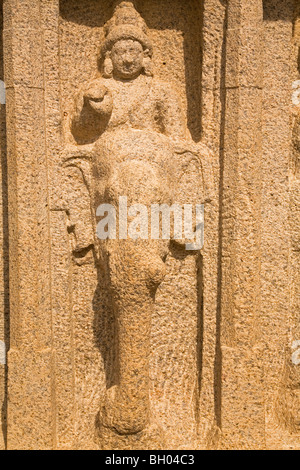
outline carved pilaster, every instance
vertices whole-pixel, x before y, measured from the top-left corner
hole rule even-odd
[[[262,110],[262,25],[263,15],[261,0],[230,0],[228,4],[227,19],[226,58],[224,146],[222,180],[222,271],[221,276],[222,288],[221,325],[222,369],[221,378],[223,447],[230,449],[238,448],[257,449],[264,447],[264,409],[262,355],[260,344],[260,296],[261,180],[262,128],[261,120]]]
[[[44,104],[43,51],[40,9],[40,2],[36,0],[29,3],[16,0],[5,0],[4,5],[4,61],[7,96],[7,147],[9,198],[10,312],[11,336],[10,350],[8,356],[9,378],[9,392],[8,411],[10,418],[8,429],[8,449],[52,449],[52,384],[51,363],[52,359],[50,273],[49,209],[45,136]]]

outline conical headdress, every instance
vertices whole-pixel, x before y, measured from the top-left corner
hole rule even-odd
[[[110,50],[115,42],[121,39],[131,39],[139,41],[145,49],[149,49],[150,56],[152,53],[152,45],[149,37],[148,36],[148,29],[146,23],[136,9],[131,1],[122,1],[116,8],[113,16],[107,23],[104,28],[105,36],[105,40],[102,49],[103,55]]]

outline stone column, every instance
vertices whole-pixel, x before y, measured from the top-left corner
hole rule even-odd
[[[8,449],[52,449],[52,380],[51,367],[52,359],[51,346],[50,263],[49,224],[47,167],[45,146],[44,96],[42,32],[39,0],[28,2],[20,0],[4,0],[4,60],[7,95],[7,142],[9,215],[10,269],[10,310],[11,340],[8,358],[9,377],[8,420]]]
[[[288,441],[287,437],[282,438],[286,419],[286,403],[282,403],[280,387],[285,388],[287,383],[285,368],[291,364],[292,354],[291,348],[294,338],[290,338],[292,319],[295,313],[292,303],[292,282],[293,256],[290,241],[292,227],[289,223],[289,206],[292,195],[291,153],[292,149],[292,112],[293,20],[295,0],[287,0],[283,3],[279,0],[264,0],[264,80],[263,103],[263,146],[262,163],[263,167],[262,222],[262,240],[261,244],[262,254],[261,284],[263,293],[261,315],[263,325],[262,336],[265,345],[264,358],[266,382],[265,392],[266,404],[266,440],[268,449],[284,448]]]
[[[222,165],[221,195],[222,199],[222,248],[221,260],[222,270],[221,315],[222,372],[220,381],[222,406],[221,425],[223,433],[223,447],[227,449],[260,449],[264,447],[264,410],[262,356],[260,345],[260,230],[261,204],[262,110],[262,31],[263,13],[261,0],[229,0],[227,16],[226,61],[224,129],[224,147]]]

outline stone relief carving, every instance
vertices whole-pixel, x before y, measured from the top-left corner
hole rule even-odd
[[[7,353],[2,361],[0,352],[1,449],[160,449],[300,449],[300,325],[300,193],[299,164],[300,150],[299,25],[300,2],[275,0],[202,0],[135,0],[135,5],[149,29],[128,2],[120,5],[113,16],[115,0],[31,0],[4,0],[3,9],[1,60],[4,64],[7,106],[1,106],[2,214],[3,223],[0,331]],[[115,204],[120,193],[132,201],[201,202],[207,199],[209,152],[199,143],[201,128],[205,140],[214,150],[214,161],[219,193],[216,201],[206,210],[205,250],[191,254],[186,252],[183,241],[99,240],[95,237],[98,201]],[[119,76],[118,58],[131,50],[140,56],[144,67],[129,79]],[[113,31],[112,39],[99,54],[99,48]],[[104,32],[104,22],[113,17]],[[119,27],[127,33],[115,34]]]
[[[98,268],[105,272],[116,324],[116,366],[118,370],[118,383],[108,388],[99,413],[98,425],[103,447],[127,445],[122,440],[131,436],[138,448],[137,440],[155,441],[157,448],[163,447],[163,431],[151,414],[149,392],[149,366],[151,319],[155,303],[156,290],[165,277],[165,261],[172,242],[185,249],[185,240],[151,240],[133,239],[99,240],[96,236],[96,208],[105,203],[118,207],[120,195],[127,197],[128,205],[143,204],[149,208],[151,204],[202,203],[210,201],[213,184],[210,169],[210,152],[203,144],[193,142],[189,133],[180,101],[172,85],[160,82],[153,75],[151,58],[153,53],[151,41],[145,22],[129,0],[118,4],[111,20],[105,25],[105,40],[102,46],[103,68],[102,76],[84,84],[75,101],[75,109],[70,128],[77,145],[66,145],[63,151],[63,166],[80,170],[90,197],[91,223],[84,226],[83,220],[88,220],[87,212],[83,218],[82,208],[70,203],[68,211],[70,221],[69,229],[74,232],[75,240],[74,253],[84,253],[76,259],[84,262],[85,251],[93,245]]]

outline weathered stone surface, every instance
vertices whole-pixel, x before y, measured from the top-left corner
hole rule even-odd
[[[0,449],[300,449],[300,122],[300,8],[295,0],[118,0],[5,0],[1,6],[0,80],[5,80],[6,98],[0,106],[0,418]],[[205,204],[204,246],[193,251],[185,250],[192,235],[170,233],[170,239],[126,238],[119,210],[120,197],[136,209],[127,214],[127,223],[142,235],[151,227],[146,215],[152,204]],[[100,205],[109,204],[116,212],[116,239],[99,240]],[[146,220],[143,232],[135,217],[140,210],[139,224]]]

